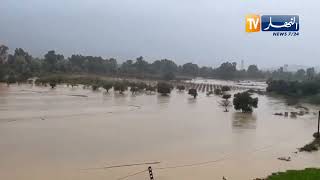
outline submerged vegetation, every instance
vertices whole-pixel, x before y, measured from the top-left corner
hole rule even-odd
[[[252,98],[250,93],[246,91],[247,92],[238,93],[234,95],[233,103],[234,107],[236,110],[240,110],[245,113],[251,113],[253,110],[253,108],[257,108],[258,102],[258,98]]]
[[[159,84],[158,82],[157,88],[157,92],[164,96],[166,96],[171,93],[171,91],[173,88],[173,86],[167,83],[161,82]]]
[[[189,89],[189,90],[188,94],[194,97],[195,99],[198,95],[198,93],[196,89]]]
[[[311,142],[307,144],[303,147],[298,150],[302,151],[308,151],[306,152],[318,151],[320,147],[320,136],[317,131],[315,134],[314,132],[313,138],[314,136],[314,140]]]
[[[268,80],[267,83],[268,86],[266,90],[270,93],[275,93],[281,95],[288,98],[289,99],[293,99],[297,101],[302,100],[306,101],[310,103],[319,104],[320,102],[320,80],[316,79],[312,79],[314,80],[295,81],[277,80]]]

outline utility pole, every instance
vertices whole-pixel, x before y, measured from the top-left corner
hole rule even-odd
[[[318,125],[317,138],[320,138],[320,132],[319,134],[320,126],[320,112],[319,110],[318,121]]]
[[[154,180],[154,179],[151,166],[148,167],[148,168],[150,179],[150,180]]]

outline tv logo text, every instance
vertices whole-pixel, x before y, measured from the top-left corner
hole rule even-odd
[[[260,16],[260,15],[251,14],[246,16],[245,20],[245,24],[246,32],[252,33],[250,32],[270,31],[299,31],[300,26],[299,21],[299,16],[297,15],[264,15]]]

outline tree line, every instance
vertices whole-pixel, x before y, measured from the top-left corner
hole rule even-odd
[[[198,77],[224,79],[230,80],[249,79],[266,79],[271,78],[276,79],[295,80],[312,79],[319,76],[312,67],[306,70],[301,69],[294,73],[284,71],[283,67],[275,71],[261,71],[257,65],[249,65],[247,69],[238,70],[236,62],[223,62],[220,66],[215,68],[207,66],[200,67],[199,65],[192,63],[186,63],[182,65],[178,65],[172,60],[167,59],[157,60],[150,63],[142,57],[139,57],[133,60],[127,60],[120,64],[115,58],[104,58],[96,56],[73,55],[67,58],[63,55],[58,53],[53,50],[47,52],[43,58],[34,58],[27,52],[21,48],[16,48],[13,54],[8,54],[9,48],[3,45],[0,45],[0,80],[16,79],[18,81],[22,81],[33,76],[39,76],[51,74],[64,73],[91,74],[125,77],[130,77],[168,80],[184,78],[191,78]]]
[[[21,48],[16,48],[13,54],[8,53],[9,48],[1,44],[0,49],[0,80],[6,80],[15,78],[17,81],[24,80],[33,76],[37,76],[60,73],[77,73],[82,74],[86,73],[91,74],[118,76],[125,76],[141,78],[157,79],[170,80],[178,78],[176,77],[185,78],[203,77],[208,78],[233,79],[250,78],[264,78],[263,72],[259,70],[256,65],[250,65],[247,70],[237,70],[235,62],[228,62],[222,63],[219,67],[215,68],[206,66],[200,67],[199,65],[192,63],[186,63],[182,65],[177,65],[174,61],[167,59],[157,60],[150,63],[142,57],[139,57],[134,60],[127,60],[120,64],[116,59],[112,58],[107,59],[105,58],[94,56],[74,55],[67,57],[52,50],[46,53],[43,58],[34,58],[27,52]]]

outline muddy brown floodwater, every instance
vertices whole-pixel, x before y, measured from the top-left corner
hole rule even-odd
[[[294,107],[287,106],[283,100],[260,95],[258,107],[252,115],[244,114],[236,112],[231,108],[229,113],[225,113],[222,108],[218,106],[219,97],[214,96],[208,97],[204,93],[200,93],[198,98],[194,99],[186,93],[174,91],[167,97],[156,95],[132,95],[127,92],[124,96],[112,92],[105,94],[101,91],[95,92],[81,87],[71,88],[62,85],[53,90],[48,87],[39,87],[28,85],[13,85],[9,87],[1,83],[0,88],[0,180],[115,180],[140,171],[147,169],[148,165],[106,169],[98,169],[107,166],[158,161],[162,163],[153,165],[155,179],[162,180],[180,180],[211,179],[220,180],[224,176],[232,180],[248,180],[258,177],[264,177],[272,172],[290,169],[300,169],[308,167],[320,167],[320,153],[293,153],[300,147],[312,140],[312,134],[316,129],[317,116],[312,112],[317,112],[320,107],[306,105],[311,109],[309,114],[295,118],[271,115],[276,112],[297,111]],[[148,173],[145,172],[126,178],[136,180],[148,179]],[[290,156],[292,161],[288,162],[277,160],[283,156]]]

